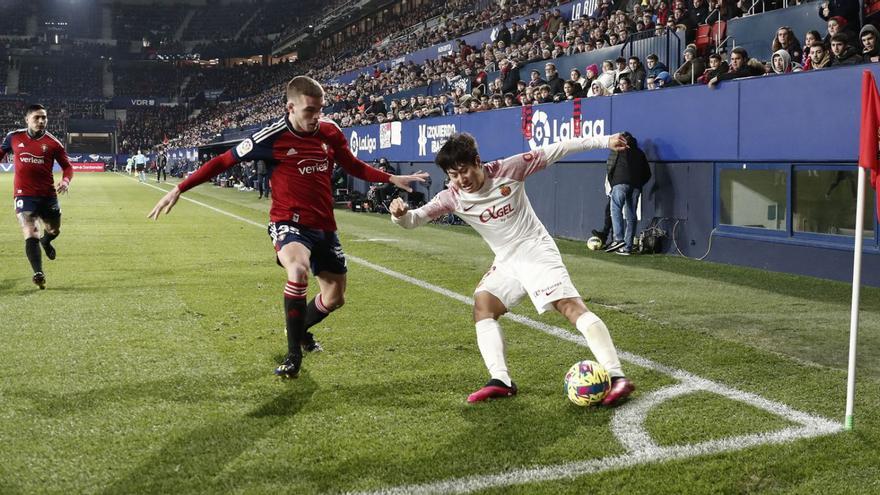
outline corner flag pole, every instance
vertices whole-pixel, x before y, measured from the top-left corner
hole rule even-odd
[[[864,212],[866,170],[862,167],[858,167],[858,189],[856,207],[855,243],[854,248],[852,294],[850,332],[848,367],[846,407],[844,429],[853,430],[854,398],[855,394],[856,356],[859,310],[860,284],[863,237]]]

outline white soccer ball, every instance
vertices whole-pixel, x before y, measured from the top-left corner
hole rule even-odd
[[[598,250],[602,248],[603,243],[601,239],[596,236],[591,236],[587,241],[587,248],[590,250]]]
[[[573,403],[579,406],[590,406],[598,404],[604,399],[611,387],[611,378],[606,369],[594,361],[584,360],[573,365],[565,375],[564,388],[567,398]]]

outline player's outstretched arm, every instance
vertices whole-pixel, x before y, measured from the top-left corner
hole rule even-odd
[[[410,185],[413,182],[423,183],[430,175],[426,172],[419,171],[411,175],[393,175],[389,177],[388,181],[397,187],[408,192],[412,192]]]
[[[389,206],[389,211],[391,215],[395,218],[399,218],[406,214],[409,209],[409,207],[401,198],[397,197],[392,200]]]
[[[149,219],[157,220],[162,212],[168,214],[176,203],[181,195],[181,191],[176,186],[160,199],[148,215]]]

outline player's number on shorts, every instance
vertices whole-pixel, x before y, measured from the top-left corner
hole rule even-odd
[[[15,201],[15,208],[22,208],[24,205],[24,201],[21,199],[19,199]]]

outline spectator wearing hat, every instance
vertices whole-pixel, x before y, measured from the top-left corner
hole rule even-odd
[[[876,62],[880,61],[880,46],[878,46],[878,39],[880,39],[880,33],[874,25],[870,24],[866,24],[861,30],[859,35],[862,45],[862,57],[865,62]]]
[[[660,89],[671,85],[673,80],[671,75],[666,71],[662,71],[656,76],[655,81],[655,89]]]
[[[681,85],[689,85],[695,83],[698,77],[704,73],[706,67],[702,58],[697,55],[695,48],[690,46],[684,50],[684,58],[685,62],[674,72],[673,78],[676,84]]]
[[[828,19],[826,26],[827,31],[823,40],[826,45],[830,47],[831,39],[833,36],[839,33],[844,33],[849,31],[848,26],[848,21],[843,17],[839,16],[835,16]]]
[[[802,71],[802,67],[797,63],[792,61],[789,53],[783,49],[778,50],[772,55],[770,64],[772,71],[765,75],[778,74],[783,74],[793,72],[798,72]]]
[[[781,49],[786,50],[789,54],[791,60],[796,62],[802,60],[803,55],[801,46],[791,28],[787,26],[783,26],[778,29],[771,45],[771,49],[774,53]]]
[[[551,95],[557,102],[559,98],[564,98],[564,81],[560,78],[555,64],[551,63],[547,63],[545,66],[545,74],[547,78],[546,83],[550,88]]]
[[[607,96],[612,93],[597,79],[592,82],[590,88],[587,93],[586,97],[589,98],[599,96]]]
[[[844,28],[848,25],[850,29],[858,29],[859,23],[859,16],[860,2],[857,0],[826,0],[819,5],[819,17],[826,21],[836,17],[844,20],[844,25],[840,28]]]
[[[600,75],[600,71],[597,64],[592,64],[586,67],[584,76],[586,81],[585,80],[584,87],[589,88],[592,81],[596,79]]]
[[[541,78],[541,72],[537,69],[531,69],[530,74],[530,80],[528,84],[529,87],[537,89],[546,84],[546,81]]]
[[[838,33],[831,37],[831,47],[832,57],[831,66],[860,64],[863,60],[856,47],[850,45],[849,36],[843,33]]]

